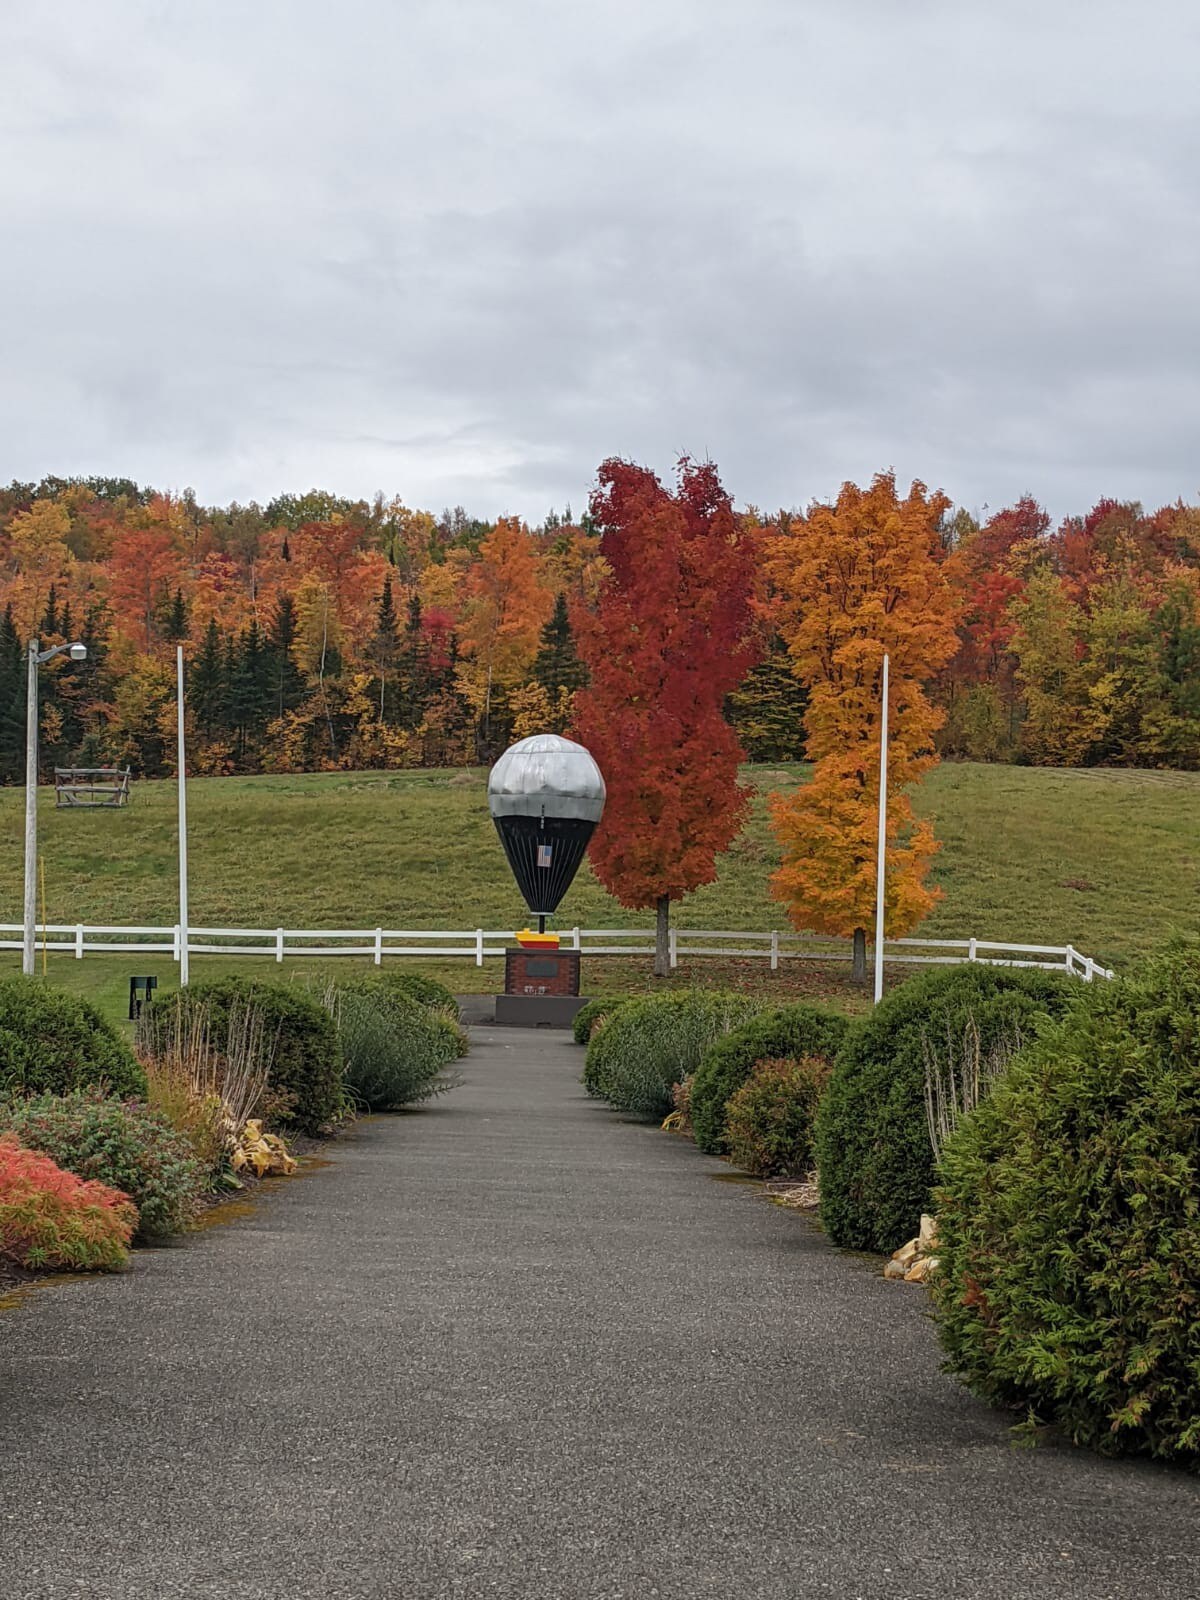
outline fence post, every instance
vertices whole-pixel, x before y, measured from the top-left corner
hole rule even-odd
[[[772,930],[771,939],[770,970],[777,971],[779,963],[779,935],[777,930]]]
[[[173,929],[173,959],[177,964],[180,960],[181,954],[181,928],[179,924],[176,924]]]
[[[1065,963],[1067,972],[1071,975],[1076,975],[1075,970],[1075,963],[1078,958],[1077,953],[1071,945],[1065,946]]]
[[[282,964],[284,957],[284,928],[277,928],[276,933],[276,955],[275,957],[277,964]]]
[[[672,971],[677,967],[678,960],[677,931],[673,926],[669,931],[669,966]]]
[[[977,941],[975,937],[972,937],[969,942],[968,957],[968,962],[974,962],[977,958]]]
[[[484,962],[484,936],[482,928],[476,930],[476,963],[477,967],[482,967]]]
[[[382,928],[376,928],[375,934],[374,964],[379,967],[382,962]]]
[[[84,930],[82,924],[77,924],[75,931],[75,953],[76,959],[82,959],[84,952]]]
[[[1093,958],[1087,957],[1084,960],[1084,969],[1083,978],[1086,983],[1090,983],[1093,981],[1095,965]]]
[[[581,938],[580,929],[577,925],[572,931],[573,942],[572,949],[577,952],[581,950]]]

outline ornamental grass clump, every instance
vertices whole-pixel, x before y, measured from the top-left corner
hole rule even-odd
[[[185,1003],[178,994],[142,1011],[137,1024],[135,1048],[147,1077],[147,1105],[164,1116],[186,1139],[214,1186],[227,1176],[248,1120],[270,1108],[269,1079],[273,1047],[266,1040],[263,1012],[251,1004],[234,1003],[229,1007],[222,1031],[223,1049],[215,1045],[207,1006]]]
[[[464,1030],[445,1013],[430,1011],[393,986],[369,978],[327,985],[322,1001],[336,1022],[343,1057],[346,1087],[357,1106],[368,1111],[391,1111],[422,1102],[453,1087],[456,1080],[446,1070],[463,1052]]]
[[[620,997],[590,999],[575,1015],[572,1024],[574,1043],[587,1046],[594,1032],[622,1007],[629,1003],[629,999]]]
[[[183,1232],[194,1217],[207,1184],[207,1175],[187,1139],[160,1113],[137,1101],[118,1101],[93,1089],[62,1096],[40,1096],[11,1104],[3,1114],[3,1122],[25,1147],[48,1156],[57,1166],[83,1180],[95,1181],[128,1197],[137,1208],[137,1237],[143,1240]]]
[[[750,1077],[732,1094],[726,1109],[726,1141],[731,1162],[751,1175],[762,1178],[785,1177],[805,1178],[814,1166],[814,1126],[816,1111],[831,1071],[827,1058],[812,1057],[764,1059],[755,1064]]]
[[[0,1134],[0,1255],[25,1268],[52,1270],[120,1270],[128,1264],[128,1248],[138,1220],[136,1208],[126,1195],[95,1181],[85,1181],[62,1169],[46,1155],[22,1147],[13,1133]]]
[[[0,982],[0,1099],[42,1093],[61,1094],[97,1085],[116,1096],[141,1095],[147,1090],[142,1068],[113,1026],[89,1002],[25,977]]]
[[[711,1043],[743,1023],[756,1009],[755,1002],[741,995],[696,990],[631,1000],[610,1016],[589,1042],[583,1077],[586,1091],[635,1118],[661,1121],[672,1108],[672,1087],[693,1072]]]
[[[1128,979],[1094,985],[1072,1010],[1020,1053],[990,1096],[948,1139],[937,1197],[939,1266],[931,1281],[939,1330],[951,1370],[984,1399],[1023,1411],[1028,1426],[1050,1425],[1075,1442],[1106,1453],[1133,1452],[1200,1467],[1200,941],[1175,946]]]
[[[710,1045],[698,1067],[691,1092],[691,1113],[695,1138],[701,1149],[713,1154],[727,1154],[726,1113],[730,1098],[749,1077],[757,1063],[765,1059],[810,1056],[832,1059],[847,1031],[845,1018],[805,1003],[797,1003],[758,1013],[744,1022],[742,1026]]]
[[[321,1134],[345,1111],[341,1055],[337,1030],[327,1010],[302,988],[233,976],[190,985],[187,989],[155,1001],[150,1008],[152,1020],[173,1006],[205,1017],[213,1048],[227,1057],[241,1020],[250,1008],[262,1017],[261,1053],[268,1059],[268,1102],[263,1108],[271,1120],[309,1134]]]

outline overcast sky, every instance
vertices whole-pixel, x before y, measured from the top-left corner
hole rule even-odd
[[[1191,0],[588,0],[0,0],[0,480],[80,473],[127,475],[216,503],[311,487],[539,519],[550,505],[581,504],[604,455],[625,454],[667,472],[680,452],[712,456],[738,503],[796,506],[890,465],[978,511],[1032,490],[1057,516],[1106,494],[1157,503],[1200,495],[1200,8]]]

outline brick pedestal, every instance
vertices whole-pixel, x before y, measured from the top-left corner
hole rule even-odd
[[[505,994],[496,996],[496,1022],[520,1026],[568,1027],[585,1002],[580,996],[580,953],[576,951],[536,951],[519,948],[506,949]]]
[[[533,951],[518,947],[506,949],[505,990],[506,995],[573,997],[579,996],[580,952],[572,950]]]

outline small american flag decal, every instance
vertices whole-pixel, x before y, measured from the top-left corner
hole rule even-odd
[[[537,866],[540,868],[550,868],[552,859],[552,846],[548,844],[539,844],[537,848]]]

